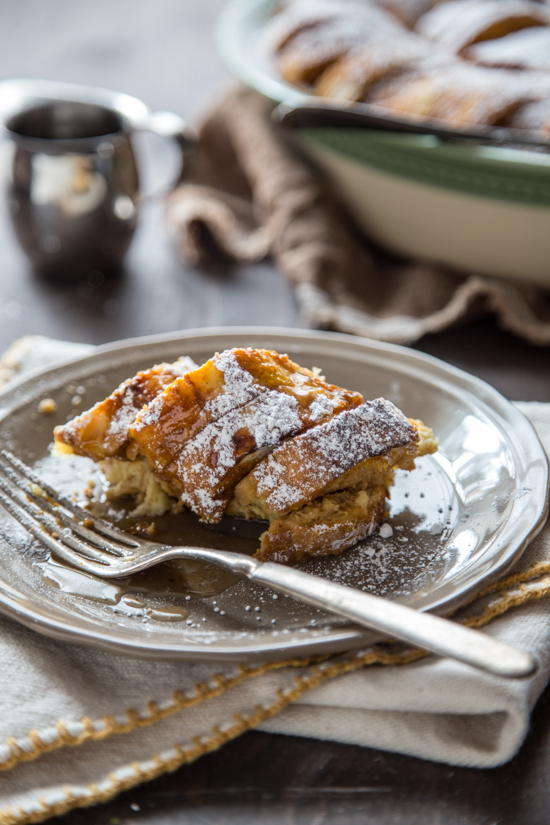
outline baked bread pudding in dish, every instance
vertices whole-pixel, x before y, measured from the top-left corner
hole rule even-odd
[[[421,421],[406,418],[391,402],[381,398],[365,402],[361,394],[328,383],[317,372],[305,369],[275,351],[238,347],[215,355],[200,368],[185,358],[147,370],[123,383],[109,398],[55,430],[56,450],[86,456],[99,463],[108,483],[107,496],[135,495],[136,507],[131,515],[155,516],[187,506],[205,522],[216,523],[225,515],[265,520],[269,525],[260,538],[259,558],[290,563],[311,556],[336,554],[367,536],[386,513],[386,502],[396,469],[413,470],[416,457],[437,451],[437,438]]]
[[[444,120],[455,126],[505,125],[544,133],[550,131],[550,6],[545,2],[533,0],[352,0],[287,0],[280,4],[267,25],[266,47],[283,79],[308,93],[343,101],[364,102],[386,109],[395,114]]]

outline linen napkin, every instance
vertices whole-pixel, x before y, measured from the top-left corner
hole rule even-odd
[[[518,681],[501,679],[397,645],[384,645],[315,662],[302,660],[253,666],[149,661],[127,658],[49,639],[0,616],[0,825],[39,822],[72,809],[108,800],[120,792],[190,762],[251,728],[375,747],[457,765],[491,767],[509,760],[520,747],[528,728],[530,712],[550,675],[550,530],[548,526],[534,539],[514,573],[461,611],[456,618],[534,654],[540,665],[534,676]],[[62,357],[85,355],[94,348],[30,336],[15,344],[0,363],[0,376],[4,380]],[[550,451],[550,405],[526,403],[518,405],[532,420],[546,448]]]
[[[279,128],[270,121],[270,104],[252,91],[240,87],[228,92],[199,128],[196,156],[184,181],[172,197],[167,211],[182,255],[191,263],[205,263],[214,253],[242,262],[260,260],[269,254],[291,282],[302,311],[312,325],[397,343],[411,343],[427,333],[439,331],[475,314],[494,313],[502,326],[536,344],[550,344],[550,294],[540,289],[468,273],[462,274],[434,266],[398,260],[376,249],[355,231],[349,218],[323,187],[321,179],[290,145]]]

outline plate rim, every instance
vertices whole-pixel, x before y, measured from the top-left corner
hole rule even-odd
[[[30,371],[0,390],[0,421],[20,406],[16,403],[2,408],[4,398],[16,393],[22,386],[72,365],[84,364],[102,355],[109,355],[151,345],[166,344],[224,336],[241,337],[258,335],[291,338],[300,340],[339,341],[358,349],[394,355],[441,371],[453,386],[462,386],[504,421],[524,431],[544,460],[546,480],[546,496],[539,509],[538,518],[510,551],[499,554],[499,563],[491,565],[490,569],[441,605],[428,608],[434,612],[447,613],[469,596],[504,574],[521,556],[530,542],[544,526],[549,508],[549,471],[548,458],[533,425],[525,415],[493,387],[481,379],[428,354],[405,347],[342,333],[279,327],[237,326],[233,327],[209,327],[135,337],[99,345],[88,355],[57,360],[47,367]],[[142,641],[126,640],[88,628],[73,627],[55,618],[39,615],[11,598],[2,590],[0,594],[0,613],[9,616],[29,628],[59,641],[78,643],[113,653],[142,658],[201,661],[245,661],[279,659],[322,652],[329,647],[331,651],[342,651],[365,646],[375,641],[375,635],[367,630],[360,630],[350,624],[331,629],[330,637],[309,638],[297,641],[280,639],[277,645],[252,650],[248,648],[216,649],[212,646],[198,650],[171,645],[152,645]],[[472,393],[473,386],[478,392]]]

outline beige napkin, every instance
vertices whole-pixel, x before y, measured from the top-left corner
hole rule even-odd
[[[534,287],[513,285],[509,282],[468,273],[460,274],[427,265],[398,261],[373,249],[353,229],[342,208],[330,200],[319,179],[288,145],[281,132],[270,120],[268,103],[250,90],[239,88],[228,93],[218,106],[207,116],[199,130],[198,150],[188,177],[172,197],[168,212],[183,256],[192,263],[203,263],[215,253],[239,261],[256,261],[270,255],[292,283],[302,311],[312,325],[398,343],[411,343],[425,334],[441,330],[475,314],[494,313],[504,327],[536,344],[550,344],[550,294]]]
[[[191,761],[251,728],[370,746],[458,765],[489,767],[510,760],[521,744],[528,728],[530,712],[550,674],[550,531],[548,527],[532,543],[514,575],[489,594],[464,608],[460,618],[475,626],[485,625],[488,634],[533,652],[540,666],[533,678],[516,681],[500,679],[396,645],[388,645],[315,663],[301,661],[252,667],[218,664],[173,663],[130,659],[45,638],[4,617],[0,621],[0,825],[38,822],[55,814],[109,799],[119,792]],[[21,374],[29,363],[36,367],[60,358],[83,355],[93,348],[34,337],[18,342],[0,367]],[[530,417],[550,450],[550,405],[520,404],[520,408]]]

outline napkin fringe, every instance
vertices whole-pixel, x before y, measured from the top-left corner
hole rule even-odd
[[[265,663],[257,667],[240,665],[235,676],[228,677],[221,673],[214,675],[211,680],[214,686],[199,682],[194,687],[195,695],[189,696],[179,691],[174,691],[171,702],[161,707],[153,700],[147,703],[148,716],[142,716],[134,707],[124,711],[129,721],[122,723],[109,714],[97,723],[89,717],[83,717],[78,724],[83,728],[79,734],[71,733],[63,720],[59,720],[54,727],[58,737],[53,739],[49,733],[32,729],[24,740],[11,737],[6,740],[5,747],[12,755],[0,764],[0,771],[6,771],[23,762],[32,761],[43,755],[66,746],[76,746],[89,742],[102,741],[114,735],[122,735],[144,727],[150,726],[176,713],[217,697],[248,680],[262,675],[270,671],[287,667],[301,668],[325,661],[329,656]],[[481,613],[464,617],[459,621],[466,626],[478,628],[484,626],[510,609],[541,598],[550,593],[550,562],[537,562],[527,570],[514,574],[491,585],[475,596],[467,605],[477,602],[486,596],[493,594],[497,597],[484,607]],[[406,664],[420,657],[415,654],[429,655],[422,651],[414,649],[415,657],[404,661],[402,656],[384,653],[380,648],[377,656],[371,660],[361,659],[360,667],[375,664]],[[340,675],[345,669],[336,671],[333,675]]]
[[[77,734],[71,733],[67,725],[63,720],[59,720],[52,731],[31,730],[25,739],[7,738],[5,745],[12,755],[6,760],[0,762],[0,771],[8,771],[23,762],[32,761],[44,755],[67,746],[77,746],[90,742],[102,741],[114,735],[128,734],[140,728],[151,726],[178,712],[188,709],[207,700],[214,699],[243,682],[271,671],[288,667],[304,667],[328,658],[324,656],[265,663],[257,667],[239,665],[235,676],[229,677],[221,673],[212,675],[211,680],[214,686],[199,682],[194,685],[194,695],[189,696],[180,691],[174,691],[171,702],[161,707],[154,701],[147,702],[148,716],[143,716],[134,708],[130,708],[125,711],[128,721],[122,723],[110,714],[95,722],[89,717],[83,717],[73,728],[81,725],[82,731]],[[57,734],[57,738],[51,738],[54,730]]]
[[[109,775],[107,787],[100,788],[97,783],[89,785],[89,793],[76,796],[70,788],[64,791],[65,799],[50,803],[43,799],[39,800],[40,810],[25,811],[22,807],[0,810],[0,825],[29,825],[41,822],[50,817],[60,815],[80,807],[87,807],[108,801],[120,793],[147,781],[157,778],[162,774],[175,771],[184,764],[188,764],[208,753],[218,750],[221,746],[263,723],[297,700],[308,691],[320,686],[324,682],[339,675],[373,664],[394,665],[404,665],[428,655],[425,651],[415,649],[401,653],[392,653],[376,648],[365,654],[352,656],[349,660],[333,664],[327,663],[313,666],[311,675],[295,677],[296,687],[289,691],[277,690],[277,700],[267,707],[257,706],[251,715],[234,714],[235,722],[223,730],[217,724],[211,728],[212,736],[207,739],[193,737],[194,746],[189,749],[177,744],[172,750],[176,752],[174,756],[167,757],[157,754],[145,762],[132,764],[133,774],[118,778],[115,772]],[[256,669],[255,675],[274,669],[271,665],[299,667],[305,665],[302,659],[283,663],[271,663]],[[82,744],[83,742],[68,742],[63,744]],[[121,771],[128,772],[124,766]]]

